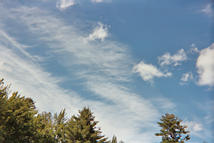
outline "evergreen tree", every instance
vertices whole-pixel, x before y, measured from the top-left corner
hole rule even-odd
[[[44,113],[39,114],[35,117],[34,122],[36,126],[37,134],[37,142],[40,143],[57,143],[55,139],[54,128],[53,124],[52,117],[51,113],[42,112]]]
[[[37,112],[35,109],[34,103],[31,98],[26,98],[22,97],[16,92],[15,91],[9,99],[6,92],[4,99],[5,104],[4,111],[0,113],[4,115],[1,116],[0,128],[1,132],[1,140],[2,142],[13,143],[24,143],[22,142],[29,143],[34,142],[35,138],[34,138],[36,133],[34,124],[33,123],[34,116]]]
[[[186,141],[190,140],[189,131],[186,131],[187,126],[185,126],[181,125],[182,120],[178,119],[174,114],[170,114],[166,113],[160,120],[162,121],[158,123],[161,128],[160,133],[157,133],[154,135],[158,136],[162,136],[162,142],[160,143],[184,143]]]
[[[5,121],[7,109],[7,97],[8,99],[7,92],[7,86],[4,85],[3,79],[1,79],[0,82],[0,142],[3,142],[4,140],[4,136],[6,135],[6,131],[5,133],[4,129],[6,125],[5,126]]]
[[[89,108],[84,108],[83,110],[79,111],[79,115],[77,116],[72,116],[68,123],[68,126],[66,132],[66,138],[68,142],[69,143],[106,143],[108,142],[106,138],[102,135],[101,135],[102,133],[99,128],[96,127],[96,126],[98,122],[93,120],[95,119],[95,118]]]
[[[54,129],[55,133],[53,134],[55,134],[55,138],[57,142],[58,143],[66,143],[65,135],[66,123],[65,114],[65,110],[63,110],[58,114],[60,115],[56,114],[54,116]]]
[[[27,98],[19,95],[18,92],[14,92],[9,96],[8,89],[9,91],[9,87],[4,85],[3,80],[0,80],[0,143],[111,143],[110,141],[107,141],[107,138],[105,138],[100,129],[96,127],[98,122],[94,120],[95,118],[89,108],[83,108],[80,112],[79,110],[79,115],[70,117],[72,118],[67,121],[65,117],[65,110],[63,110],[58,114],[54,114],[53,118],[51,113],[44,112],[39,115],[37,111],[33,101],[31,98]],[[115,135],[112,140],[112,143],[117,143]]]
[[[117,143],[117,138],[118,137],[114,136],[113,135],[111,143]]]
[[[111,142],[112,143],[118,143],[117,138],[116,136],[113,136]],[[122,141],[118,142],[121,143],[125,143]]]

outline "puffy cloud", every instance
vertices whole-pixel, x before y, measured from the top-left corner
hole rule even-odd
[[[106,38],[108,37],[108,30],[107,26],[106,26],[103,24],[99,22],[98,25],[88,37],[87,39],[90,40],[97,40],[97,39],[102,41]]]
[[[142,61],[139,64],[135,65],[133,69],[134,71],[135,72],[139,73],[143,80],[146,81],[152,81],[154,77],[167,77],[171,76],[171,73],[169,72],[164,73],[159,70],[158,68],[151,64],[147,64]]]
[[[213,6],[210,2],[210,4],[207,4],[202,10],[201,8],[201,12],[208,15],[212,15],[213,13],[212,5]]]
[[[75,1],[73,0],[58,0],[56,4],[56,7],[61,10],[65,9],[74,5],[75,5]]]
[[[196,63],[197,71],[199,75],[199,79],[198,83],[199,85],[203,85],[214,86],[214,44],[213,44],[207,48],[204,49],[200,51],[199,56]]]
[[[193,79],[193,74],[190,72],[182,74],[181,81],[184,82],[188,82],[188,81]]]
[[[181,64],[181,62],[185,61],[186,59],[187,61],[187,56],[184,50],[185,49],[180,49],[176,54],[172,55],[170,53],[166,53],[163,55],[159,57],[158,58],[159,64],[162,66],[174,64],[172,65],[177,66]]]

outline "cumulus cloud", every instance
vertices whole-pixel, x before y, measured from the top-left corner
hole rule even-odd
[[[56,4],[56,7],[61,10],[63,10],[74,5],[75,5],[75,1],[73,0],[58,0]]]
[[[151,64],[147,64],[142,61],[139,64],[135,65],[133,69],[135,73],[136,72],[139,73],[143,80],[146,81],[151,81],[154,79],[152,78],[159,77],[168,77],[172,75],[170,72],[166,72],[166,73],[161,72],[158,68]]]
[[[183,82],[188,82],[188,81],[193,79],[193,74],[191,72],[187,72],[187,73],[182,74],[182,76],[180,80]]]
[[[187,60],[187,56],[184,50],[185,49],[180,49],[176,54],[172,55],[170,53],[166,53],[163,55],[159,57],[158,58],[159,64],[162,66],[168,65],[172,65],[177,66],[182,64],[180,63]]]
[[[103,41],[104,39],[108,37],[108,30],[107,26],[103,24],[100,22],[99,21],[98,25],[88,37],[87,39],[90,40],[99,40]]]
[[[214,59],[213,61],[214,57],[214,42],[213,44],[209,46],[210,47],[204,49],[200,51],[199,56],[197,60],[196,65],[197,71],[199,75],[199,79],[198,83],[199,85],[203,85],[214,86]]]
[[[201,10],[202,13],[209,15],[209,16],[213,14],[213,7],[211,6],[214,6],[210,3],[211,4],[208,4],[202,9]]]

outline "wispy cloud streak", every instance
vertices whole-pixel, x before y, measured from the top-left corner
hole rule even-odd
[[[94,97],[99,99],[90,99],[72,90],[65,90],[59,86],[59,83],[64,81],[52,76],[51,72],[44,69],[34,57],[42,55],[32,54],[30,49],[26,50],[23,45],[13,41],[7,41],[13,45],[21,45],[13,49],[6,44],[2,44],[1,47],[5,54],[1,53],[2,56],[0,65],[1,75],[13,82],[15,86],[25,94],[33,97],[36,101],[38,106],[42,109],[54,111],[64,108],[77,111],[82,106],[90,106],[95,113],[97,119],[101,121],[101,125],[106,135],[112,136],[113,132],[122,139],[128,142],[139,143],[143,141],[150,142],[155,142],[154,137],[148,138],[148,134],[153,134],[156,129],[154,125],[160,115],[158,109],[153,105],[151,101],[135,93],[123,84],[128,82],[132,83],[132,69],[133,61],[129,54],[127,47],[120,43],[110,40],[92,41],[88,42],[87,37],[90,34],[81,31],[72,25],[66,25],[61,18],[51,15],[48,11],[35,7],[29,7],[21,6],[21,7],[10,9],[2,9],[8,16],[11,21],[18,21],[37,39],[35,40],[47,46],[42,49],[43,52],[49,51],[48,54],[53,56],[55,60],[58,60],[69,72],[67,76],[77,78],[82,86],[81,88],[85,90]],[[20,56],[14,51],[17,49],[27,56],[24,57]],[[30,47],[33,49],[39,47]],[[4,16],[0,14],[0,18]],[[140,131],[143,127],[144,131]],[[3,37],[10,37],[8,35]]]

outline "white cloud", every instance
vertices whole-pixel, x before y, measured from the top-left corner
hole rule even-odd
[[[187,121],[183,122],[184,123],[182,124],[187,126],[187,130],[191,132],[190,133],[200,137],[200,132],[204,130],[203,125],[201,123],[193,121]]]
[[[199,51],[195,44],[193,43],[192,42],[190,52],[193,53],[199,53]]]
[[[197,71],[199,75],[199,79],[198,83],[199,85],[203,85],[214,86],[214,59],[213,61],[214,57],[214,44],[211,45],[207,48],[204,49],[200,51],[199,56],[196,63]]]
[[[142,61],[139,64],[135,65],[133,69],[135,73],[136,72],[139,73],[143,80],[146,81],[151,81],[154,79],[152,78],[159,77],[167,77],[171,76],[171,73],[170,72],[164,73],[162,72],[153,65],[151,64],[147,64]]]
[[[74,5],[75,5],[75,1],[73,0],[58,0],[56,4],[56,7],[61,10],[65,9]]]
[[[103,0],[91,0],[92,2],[99,3],[105,1]]]
[[[213,10],[211,2],[210,4],[208,4],[202,9],[201,10],[202,13],[209,15],[209,16],[213,14]]]
[[[49,73],[43,71],[41,67],[33,62],[34,60],[31,56],[26,56],[26,51],[22,52],[25,46],[20,46],[20,44],[4,32],[1,32],[5,35],[1,35],[0,42],[0,50],[3,52],[0,52],[0,62],[1,60],[0,69],[0,75],[8,82],[6,83],[11,83],[14,91],[18,90],[23,95],[33,98],[36,102],[36,104],[40,111],[46,110],[49,111],[60,111],[64,107],[70,112],[72,107],[70,102],[76,102],[80,101],[76,93],[72,91],[68,94],[65,90],[61,90],[57,85],[60,80],[52,77]],[[65,105],[57,104],[60,102]],[[67,96],[71,94],[73,96]]]
[[[97,39],[102,41],[106,38],[107,38],[109,34],[108,35],[108,30],[107,26],[103,24],[100,22],[99,21],[98,25],[88,37],[87,39],[90,40],[97,40]]]
[[[173,64],[171,65],[177,66],[182,64],[180,63],[187,60],[187,56],[184,50],[185,49],[180,49],[176,54],[172,55],[170,53],[166,53],[163,55],[159,57],[158,58],[159,64],[162,66],[169,65]]]
[[[188,81],[193,79],[193,74],[191,72],[187,72],[187,73],[182,74],[181,81],[184,82],[188,82]]]
[[[91,2],[96,3],[109,2],[112,0],[91,0]]]

